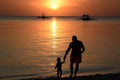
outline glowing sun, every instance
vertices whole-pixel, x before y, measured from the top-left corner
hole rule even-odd
[[[46,7],[47,5],[50,9],[55,10],[56,10],[62,6],[62,2],[64,1],[58,0],[48,0],[48,4],[47,2]]]
[[[52,7],[51,8],[54,10],[55,10],[59,7],[58,6],[54,4],[50,6]]]

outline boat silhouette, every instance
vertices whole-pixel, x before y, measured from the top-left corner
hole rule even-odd
[[[83,15],[81,19],[85,21],[87,20],[91,20],[90,16],[88,15]]]
[[[80,20],[87,21],[92,20],[94,19],[89,16],[91,15],[83,14],[85,15],[81,15],[83,16],[79,18],[76,20]]]
[[[44,13],[42,13],[42,16],[37,16],[37,18],[45,19],[50,17],[47,16],[46,17]]]

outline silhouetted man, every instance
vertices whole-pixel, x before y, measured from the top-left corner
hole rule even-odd
[[[73,68],[74,62],[76,66],[75,67],[74,77],[76,77],[76,75],[78,71],[79,67],[79,63],[83,62],[82,61],[82,55],[81,55],[85,50],[85,48],[82,42],[78,40],[77,41],[77,36],[73,36],[72,39],[72,41],[69,45],[68,49],[67,49],[63,59],[65,60],[68,53],[72,48],[70,59],[70,67],[71,73],[70,77],[72,77],[73,75]]]

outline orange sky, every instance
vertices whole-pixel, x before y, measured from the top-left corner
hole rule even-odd
[[[83,14],[89,14],[95,16],[120,16],[120,0],[0,0],[0,16],[4,15],[21,16],[33,16],[42,15],[43,11],[46,15],[53,16],[81,16]],[[56,9],[52,9],[51,7],[56,7]]]

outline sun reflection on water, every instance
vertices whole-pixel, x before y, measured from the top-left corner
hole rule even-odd
[[[56,20],[57,19],[53,18],[52,23],[52,37],[55,38],[56,36],[56,24],[57,26]]]
[[[56,44],[57,43],[56,39],[57,35],[57,30],[56,32],[57,28],[56,30],[57,25],[56,18],[53,18],[52,23],[52,29],[51,27],[52,31],[52,44],[53,52],[54,56],[56,53],[55,52],[57,47]]]

